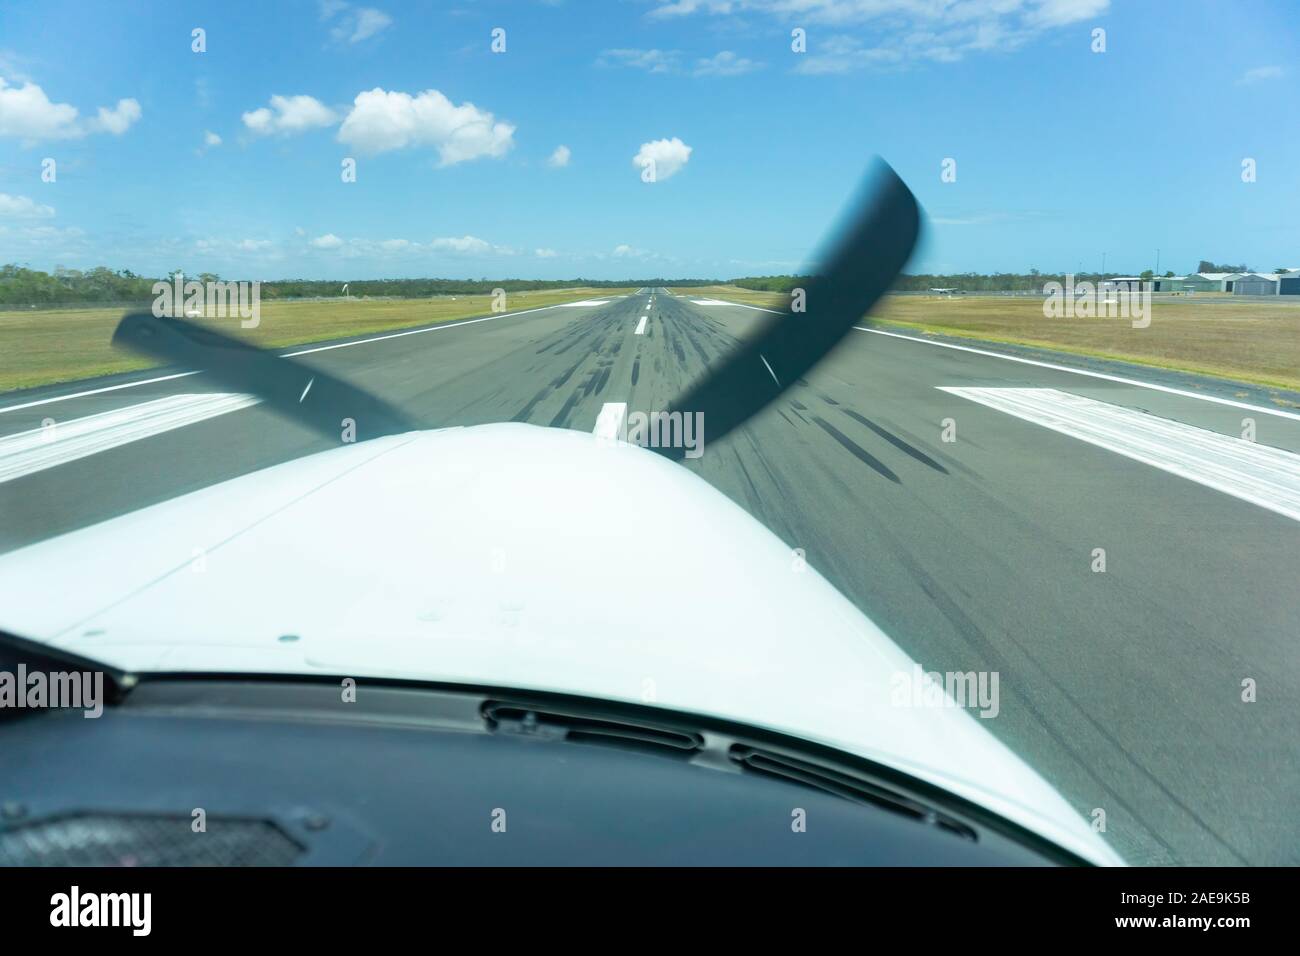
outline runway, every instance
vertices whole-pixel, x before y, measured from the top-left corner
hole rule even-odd
[[[1103,809],[1108,842],[1134,864],[1300,864],[1300,747],[1295,702],[1299,700],[1300,416],[1285,408],[1258,406],[1215,384],[1109,364],[1076,369],[998,346],[929,341],[864,327],[763,413],[684,464],[734,500],[805,558],[929,671],[998,671],[1002,695],[999,716],[983,723],[1059,789],[1087,820]],[[293,350],[302,361],[359,385],[431,428],[511,421],[592,432],[616,415],[661,410],[765,319],[764,311],[718,300],[646,291]],[[0,397],[0,551],[5,552],[335,445],[196,375],[160,370]],[[1257,686],[1257,700],[1243,702],[1243,681]],[[76,581],[54,581],[49,600]],[[629,501],[628,509],[654,509],[655,501]]]

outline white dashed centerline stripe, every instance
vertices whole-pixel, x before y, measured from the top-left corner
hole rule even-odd
[[[1047,388],[938,387],[944,391],[1163,470],[1300,522],[1300,455],[1126,408]]]
[[[0,483],[12,480],[145,438],[257,404],[260,400],[244,394],[204,393],[175,395],[81,418],[74,419],[0,438]]]
[[[640,316],[640,318],[637,326],[635,330],[635,335],[643,335],[645,331],[648,319],[648,316]]]
[[[627,403],[604,403],[597,419],[593,433],[596,437],[604,439],[617,439],[620,435],[624,419],[627,412]]]

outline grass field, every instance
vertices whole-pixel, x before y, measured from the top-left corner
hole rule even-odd
[[[923,332],[1047,348],[1073,353],[1206,374],[1289,390],[1300,390],[1300,302],[1286,297],[1274,301],[1222,296],[1155,298],[1152,304],[1151,321],[1147,328],[1133,328],[1128,318],[1045,318],[1039,297],[922,296],[889,295],[871,316],[875,323]],[[688,297],[713,297],[778,309],[787,303],[783,294],[754,292],[729,285],[672,290]]]
[[[125,311],[118,307],[71,310],[0,311],[0,391],[99,376],[151,367],[154,363],[110,347],[111,333]],[[489,314],[492,310],[491,295],[473,295],[424,299],[351,299],[299,301],[270,301],[261,303],[260,325],[255,329],[241,330],[238,318],[211,319],[214,327],[264,347],[279,347],[405,328]],[[626,293],[634,290],[576,288],[511,293],[506,303],[509,312],[559,303]]]

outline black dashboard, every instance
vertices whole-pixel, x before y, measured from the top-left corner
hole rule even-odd
[[[1082,861],[968,802],[881,766],[781,735],[656,708],[488,688],[361,682],[350,701],[337,680],[171,675],[144,677],[93,720],[72,709],[10,713],[0,723],[0,865],[428,865],[473,866],[558,865],[643,866],[674,865],[1069,865]]]

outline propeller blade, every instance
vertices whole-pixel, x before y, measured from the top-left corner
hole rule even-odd
[[[920,234],[920,210],[914,196],[890,166],[879,160],[874,174],[875,186],[864,191],[864,198],[850,207],[850,214],[824,259],[820,274],[806,283],[804,312],[787,311],[771,319],[758,334],[727,358],[722,365],[672,403],[670,413],[702,414],[703,440],[715,442],[771,403],[831,351],[890,288],[915,249]],[[686,448],[661,447],[654,449],[674,460],[683,458]]]
[[[216,331],[179,319],[157,317],[147,311],[124,315],[111,338],[114,346],[141,353],[169,364],[200,371],[229,389],[255,395],[273,410],[328,437],[339,439],[345,418],[355,422],[357,441],[406,432],[423,427],[408,420],[402,413],[372,395],[340,379]]]

